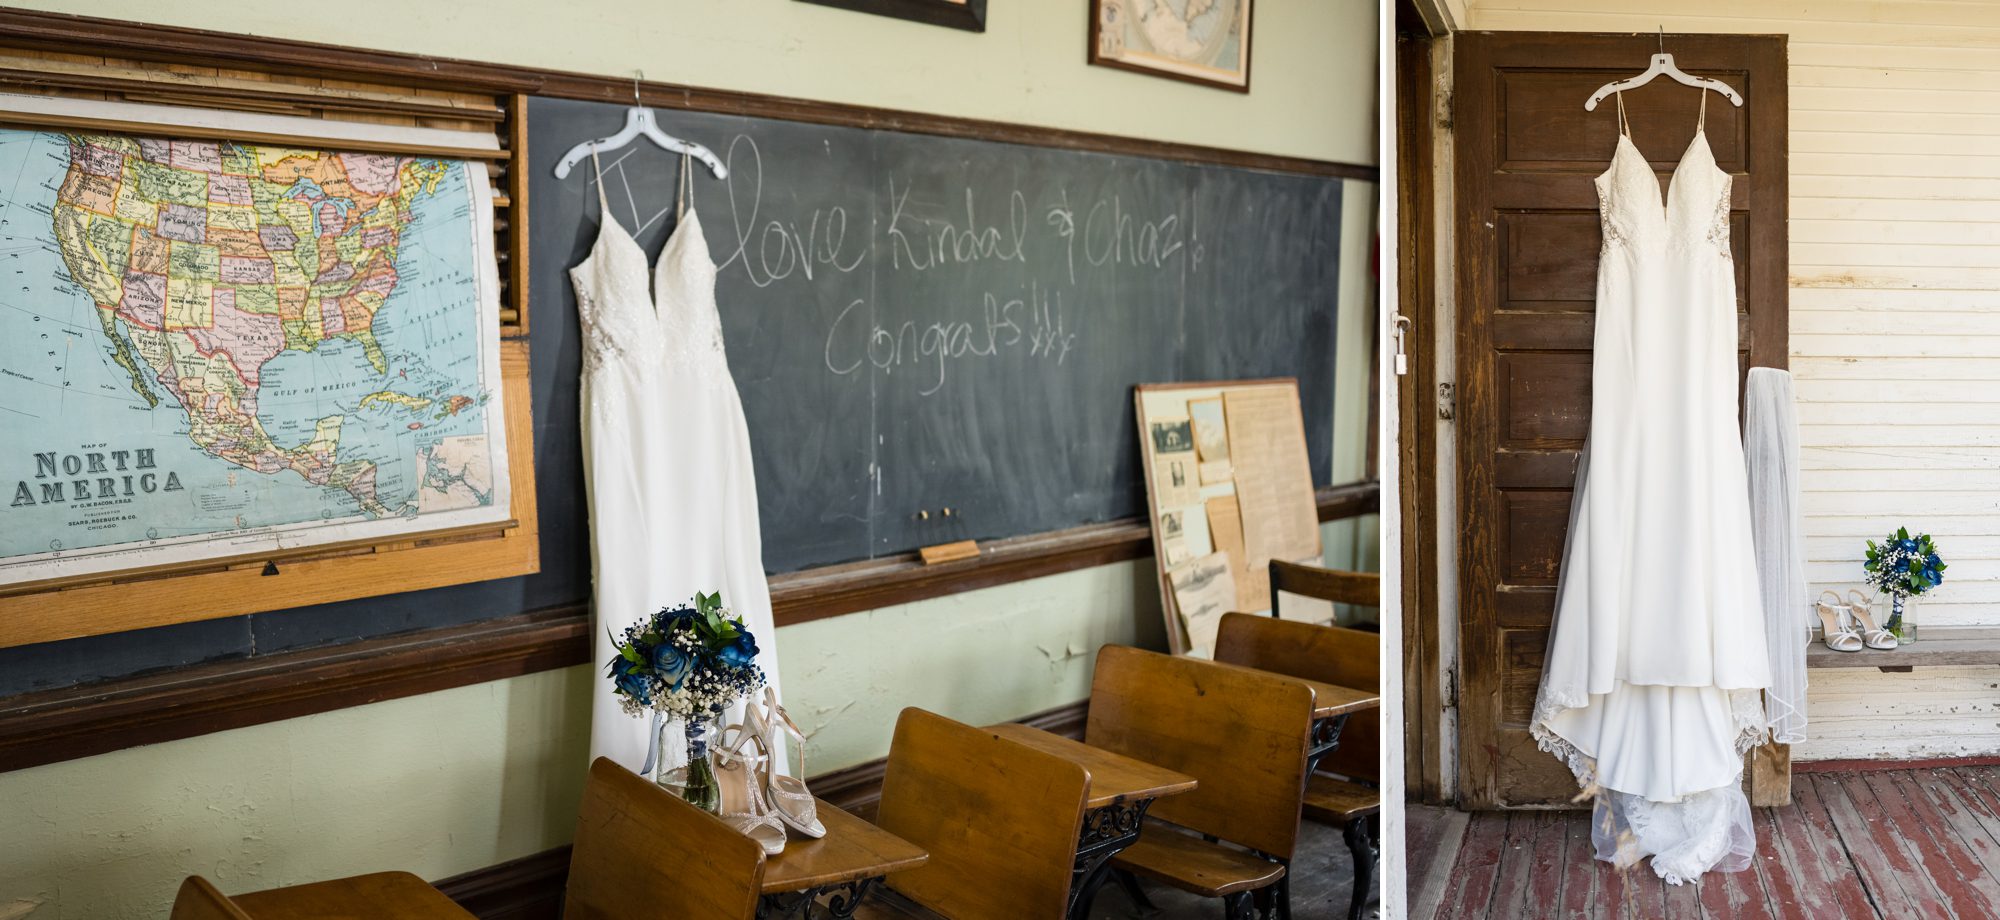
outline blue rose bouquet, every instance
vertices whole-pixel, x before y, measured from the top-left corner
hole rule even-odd
[[[1906,598],[1924,594],[1940,585],[1946,565],[1937,552],[1931,536],[1927,534],[1911,535],[1906,528],[1900,528],[1879,545],[1873,541],[1868,542],[1864,567],[1869,584],[1892,598],[1892,613],[1884,628],[1900,636],[1904,634],[1903,614]]]
[[[606,666],[625,712],[635,716],[649,711],[684,723],[689,757],[685,798],[713,811],[717,804],[712,768],[708,762],[705,738],[709,721],[720,715],[729,704],[762,688],[767,680],[755,661],[758,650],[756,639],[740,619],[731,616],[719,593],[695,595],[691,606],[666,609],[626,628],[622,639],[612,636],[618,654]],[[657,749],[648,759],[649,766],[657,760]]]
[[[606,666],[627,713],[635,715],[650,709],[679,720],[707,717],[764,686],[765,677],[754,661],[759,650],[754,635],[722,605],[720,594],[696,594],[692,606],[666,609],[626,628],[622,641],[613,637],[618,653]]]

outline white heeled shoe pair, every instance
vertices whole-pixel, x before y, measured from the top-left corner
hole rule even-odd
[[[780,729],[794,740],[798,751],[797,772],[804,774],[805,736],[778,703],[775,692],[766,687],[764,704],[753,701],[746,703],[743,722],[725,727],[711,755],[721,793],[721,818],[759,843],[769,856],[783,852],[788,828],[813,839],[825,836],[826,830],[816,815],[815,800],[802,779],[777,771],[774,753],[782,750],[778,733]]]
[[[1887,629],[1876,627],[1871,615],[1872,599],[1857,590],[1850,590],[1845,603],[1836,592],[1826,590],[1814,606],[1822,625],[1822,641],[1828,648],[1842,652],[1858,652],[1865,648],[1880,650],[1895,649],[1899,644],[1897,637]]]

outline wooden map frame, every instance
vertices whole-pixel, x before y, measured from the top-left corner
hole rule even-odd
[[[526,126],[521,118],[525,97],[356,82],[259,70],[191,66],[174,62],[0,48],[0,92],[135,102],[313,117],[331,121],[493,131],[498,149],[443,147],[235,132],[230,140],[486,160],[493,191],[496,254],[500,278],[500,366],[512,519],[420,533],[41,580],[0,587],[0,648],[270,611],[535,573],[539,568],[528,341]],[[0,125],[223,139],[213,130],[65,116],[0,113]]]

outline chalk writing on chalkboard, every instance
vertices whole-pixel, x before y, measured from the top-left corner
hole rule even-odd
[[[836,375],[905,369],[919,374],[919,395],[930,396],[948,385],[954,363],[1013,354],[1061,365],[1078,346],[1080,312],[1073,293],[1066,303],[1063,287],[1076,285],[1079,263],[1088,269],[1120,266],[1169,273],[1199,272],[1203,250],[1192,214],[1137,207],[1115,192],[1074,203],[1067,187],[1033,213],[1027,193],[1018,187],[1003,190],[999,207],[980,207],[996,191],[967,184],[944,191],[944,200],[963,201],[963,210],[936,216],[917,216],[909,206],[913,183],[891,171],[881,189],[854,189],[846,202],[819,207],[787,219],[769,216],[764,203],[765,170],[762,152],[753,136],[735,135],[726,154],[729,234],[717,251],[719,271],[735,271],[759,289],[796,276],[810,282],[817,274],[867,272],[881,259],[893,273],[940,273],[988,263],[1018,263],[1023,270],[998,279],[998,286],[962,289],[958,302],[933,305],[941,316],[887,322],[869,319],[869,297],[851,298],[827,326],[823,349],[825,369]],[[1061,255],[1058,264],[1030,267],[1031,237],[1040,249],[1051,243]],[[855,214],[885,215],[873,221],[856,220]]]
[[[726,350],[750,429],[768,570],[786,572],[953,542],[1035,534],[1141,514],[1145,500],[1141,463],[1131,439],[1130,387],[1148,380],[1298,377],[1320,483],[1327,472],[1341,183],[1334,179],[1007,143],[706,113],[660,111],[663,128],[707,145],[727,161],[726,179],[696,168],[688,197],[712,252]],[[609,206],[651,255],[676,222],[679,157],[641,148],[604,161]],[[588,173],[562,183],[536,170],[533,264],[568,267],[583,258],[603,217]],[[530,102],[531,150],[557,152],[620,123],[618,105],[540,99]],[[533,278],[534,302],[566,321],[573,293],[560,270]]]

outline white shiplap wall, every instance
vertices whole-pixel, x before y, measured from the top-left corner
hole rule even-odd
[[[1471,0],[1468,27],[1479,30],[1730,32],[1790,35],[1791,359],[1799,400],[1810,571],[1814,589],[1857,584],[1864,541],[1905,524],[1934,533],[1950,567],[1945,587],[1919,609],[1921,625],[2000,625],[2000,1],[1956,0],[1765,2],[1761,0]],[[1810,674],[1810,741],[1794,749],[1796,759],[1943,757],[2000,753],[2000,667],[1920,669],[1908,675],[1844,668]]]

